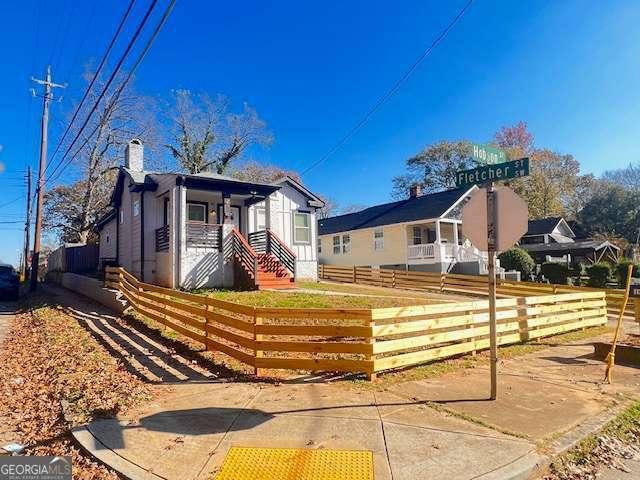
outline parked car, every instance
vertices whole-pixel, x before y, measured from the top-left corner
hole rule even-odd
[[[13,266],[8,264],[0,264],[0,297],[7,297],[13,300],[17,300],[19,296],[19,277]]]

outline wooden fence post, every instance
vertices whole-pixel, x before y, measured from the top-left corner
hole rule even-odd
[[[373,353],[374,349],[375,339],[375,334],[373,330],[375,326],[375,320],[373,320],[373,310],[369,310],[371,317],[368,321],[368,325],[371,329],[369,338],[366,340],[371,347],[371,354],[366,355],[366,360],[370,362],[371,372],[368,372],[367,376],[369,381],[375,381],[377,377],[375,370],[375,354]]]
[[[356,266],[353,266],[352,271],[352,283],[356,284]]]
[[[394,270],[392,270],[392,288],[396,288],[396,271]]]
[[[262,319],[254,308],[254,336],[253,334],[254,342],[254,375],[259,378],[262,374],[262,369],[258,368],[257,363],[258,358],[263,357],[264,353],[258,349],[259,343],[262,339],[262,335],[257,333],[257,326],[262,325]]]
[[[640,298],[636,298],[634,302],[635,320],[639,327],[640,327]]]
[[[475,311],[471,310],[467,312],[470,317],[470,323],[467,324],[467,328],[469,328],[473,331],[473,335],[470,339],[473,343],[473,349],[471,353],[474,357],[476,356],[477,352],[476,347],[475,326],[474,312]]]
[[[205,309],[207,313],[205,316],[205,330],[204,335],[207,340],[209,337],[208,327],[210,321],[208,313],[212,311],[212,307],[206,303],[205,308]],[[209,351],[209,344],[207,341],[205,344],[205,351]]]
[[[445,283],[446,274],[442,273],[441,272],[440,281],[440,292],[443,293],[444,293],[444,289]]]

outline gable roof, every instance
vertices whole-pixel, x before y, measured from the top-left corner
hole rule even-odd
[[[455,189],[417,197],[413,197],[399,201],[373,206],[358,212],[323,219],[318,221],[319,235],[323,235],[393,224],[404,223],[441,217],[445,214],[459,201],[466,196],[471,189],[466,188],[462,189]]]
[[[300,193],[308,198],[308,206],[318,208],[322,208],[325,204],[324,200],[310,191],[301,183],[292,177],[288,175],[287,175],[272,182],[275,185],[280,185],[284,183],[288,183],[293,187]]]
[[[562,217],[548,217],[541,219],[533,220],[529,220],[528,225],[528,229],[524,236],[535,235],[551,234],[553,231],[563,219]]]

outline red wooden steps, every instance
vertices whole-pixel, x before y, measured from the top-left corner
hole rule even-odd
[[[275,257],[270,254],[259,254],[257,258],[257,266],[256,283],[259,290],[266,289],[286,289],[295,288],[295,283],[289,272]]]

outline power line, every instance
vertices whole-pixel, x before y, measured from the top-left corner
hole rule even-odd
[[[145,47],[141,52],[129,72],[127,76],[113,96],[111,100],[111,104],[115,103],[127,84],[133,76],[141,63],[150,49],[162,28],[168,19],[175,5],[176,0],[172,0],[168,6],[159,22],[156,26]],[[92,137],[98,127],[96,126],[91,134],[86,138],[84,142],[76,151],[71,158],[67,160],[67,161],[56,177],[50,178],[48,181],[54,182],[59,178],[62,173],[84,147]]]
[[[363,118],[352,127],[328,152],[312,164],[306,169],[302,171],[301,176],[306,174],[311,170],[325,161],[345,144],[363,127],[364,127],[373,116],[400,88],[408,79],[429,54],[435,49],[447,35],[451,29],[455,26],[472,4],[474,0],[469,0],[466,4],[440,33],[431,44],[415,61],[404,73],[400,78],[374,105],[371,109],[367,111]]]
[[[10,205],[18,201],[24,197],[20,196],[16,198],[15,199],[10,201],[3,204],[0,204],[0,208],[2,208],[6,206]]]
[[[59,150],[67,135],[73,123],[77,117],[83,105],[108,58],[115,43],[122,30],[123,27],[134,5],[136,0],[131,0],[103,56],[100,63],[89,84],[65,131],[57,145],[55,150],[51,158],[53,159]]]
[[[134,34],[108,80],[87,116],[80,129],[67,149],[57,165],[51,173],[52,176],[62,164],[62,163],[72,149],[86,127],[96,109],[104,97],[108,89],[116,76],[142,30],[153,10],[158,0],[153,0],[136,30]]]

